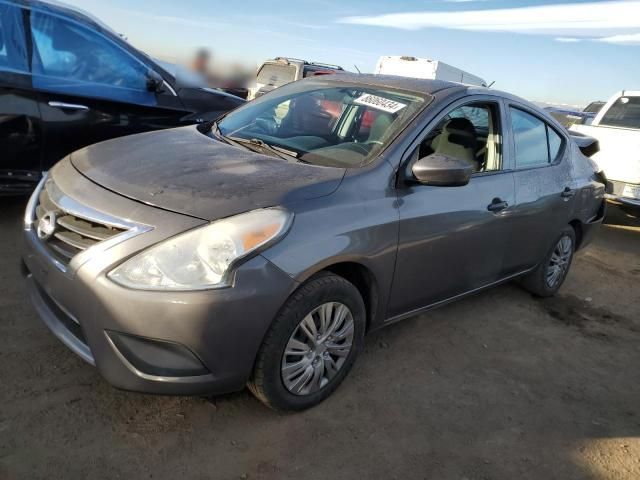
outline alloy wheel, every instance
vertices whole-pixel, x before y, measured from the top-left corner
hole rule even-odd
[[[352,349],[354,336],[354,320],[351,312],[347,306],[341,303],[333,302],[327,302],[317,307],[302,319],[289,338],[283,354],[281,365],[281,376],[286,389],[291,393],[297,395],[308,395],[317,392],[329,383],[336,375],[344,365]]]
[[[546,271],[545,277],[548,288],[553,288],[560,283],[566,274],[570,263],[573,249],[573,241],[568,235],[564,235],[558,242],[555,247]]]

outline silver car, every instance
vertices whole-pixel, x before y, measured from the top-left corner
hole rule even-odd
[[[209,124],[136,135],[97,144],[75,152],[58,163],[41,182],[27,206],[24,229],[24,270],[33,304],[51,331],[113,384],[122,389],[167,394],[214,394],[249,388],[263,402],[274,409],[297,410],[311,407],[329,396],[348,373],[364,343],[365,333],[517,277],[534,295],[552,296],[564,282],[575,251],[588,243],[603,218],[605,180],[585,153],[597,150],[592,138],[574,138],[546,113],[522,99],[494,90],[445,82],[394,77],[346,74],[306,79],[279,88]]]

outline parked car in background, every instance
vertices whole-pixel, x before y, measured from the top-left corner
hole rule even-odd
[[[593,114],[594,117],[601,109],[605,104],[607,102],[601,101],[594,101],[587,105],[583,110],[583,112]]]
[[[178,85],[175,78],[146,55],[130,45],[117,34],[97,20],[77,10],[36,0],[0,0],[0,153],[0,194],[13,194],[31,191],[40,179],[41,173],[72,151],[99,141],[134,133],[208,121],[244,103],[242,99],[215,90]]]
[[[424,58],[418,58],[410,56],[381,56],[377,63],[374,73],[385,75],[394,75],[417,78],[449,81],[461,83],[470,85],[487,86],[485,80],[477,76],[441,61]]]
[[[276,57],[275,59],[265,61],[258,70],[256,78],[256,85],[248,90],[247,100],[251,100],[260,96],[274,89],[294,81],[313,76],[325,75],[344,72],[343,68],[337,65],[333,65],[285,57]]]
[[[565,129],[543,111],[521,99],[505,93],[448,82],[373,75],[343,74],[309,78],[280,87],[209,124],[134,135],[86,147],[58,163],[40,183],[26,208],[24,270],[33,305],[54,334],[119,388],[166,394],[222,393],[242,389],[246,383],[259,400],[276,409],[297,410],[311,407],[329,396],[346,376],[363,347],[365,333],[516,277],[535,295],[552,296],[564,282],[575,251],[587,245],[604,217],[604,184],[593,163],[582,152],[593,143],[582,138],[579,147]]]
[[[579,110],[562,107],[549,106],[544,108],[547,112],[567,129],[576,124],[580,124],[589,122],[593,119],[595,115],[591,113],[586,113]]]
[[[571,130],[597,139],[601,150],[594,154],[593,158],[604,172],[611,183],[611,190],[608,195],[610,199],[629,207],[640,210],[640,91],[621,91],[612,96],[599,111],[591,125],[572,125]]]

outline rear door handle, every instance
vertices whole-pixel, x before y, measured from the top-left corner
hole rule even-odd
[[[575,190],[573,190],[568,187],[567,187],[562,191],[561,196],[561,197],[566,198],[570,198],[574,196],[575,194]]]
[[[487,206],[487,210],[488,210],[495,213],[499,212],[505,209],[509,206],[507,202],[502,200],[498,198],[495,198],[492,202],[492,203]]]
[[[52,107],[57,108],[64,110],[69,110],[88,111],[89,109],[90,108],[84,105],[67,103],[65,102],[54,101],[50,101],[49,100],[48,105]]]

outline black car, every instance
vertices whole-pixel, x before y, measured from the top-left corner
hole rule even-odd
[[[13,194],[32,190],[43,172],[70,152],[96,142],[129,134],[208,121],[244,103],[242,99],[216,90],[180,85],[173,76],[146,55],[129,44],[119,35],[97,20],[77,10],[36,0],[0,0],[0,194]]]

